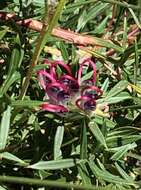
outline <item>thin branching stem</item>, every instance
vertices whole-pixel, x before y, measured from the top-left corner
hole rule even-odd
[[[33,68],[37,65],[40,54],[49,37],[50,36],[53,29],[57,23],[60,16],[64,7],[66,0],[60,0],[60,2],[59,2],[54,15],[49,24],[48,21],[48,8],[45,8],[45,12],[44,16],[42,29],[39,36],[37,40],[37,44],[35,48],[35,50],[33,54],[32,60],[28,70],[27,75],[23,84],[20,95],[19,94],[19,99],[23,99],[25,95],[28,88],[29,84],[32,74]],[[46,2],[45,5],[46,6],[47,6]]]

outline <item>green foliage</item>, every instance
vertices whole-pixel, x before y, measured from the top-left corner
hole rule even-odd
[[[19,98],[35,49],[36,43],[39,33],[33,31],[17,25],[14,20],[2,22],[0,28],[0,125],[0,190],[36,190],[74,189],[120,190],[131,189],[141,189],[140,183],[141,177],[140,168],[141,154],[141,130],[140,126],[141,120],[141,101],[140,97],[141,93],[141,45],[140,34],[129,43],[128,34],[135,26],[141,28],[140,4],[140,0],[133,1],[93,0],[72,0],[67,1],[62,14],[57,25],[67,30],[71,30],[90,35],[96,43],[96,47],[85,47],[82,53],[76,44],[71,44],[58,38],[50,36],[51,30],[56,24],[56,19],[51,25],[48,32],[40,45],[49,47],[51,51],[42,50],[38,60],[38,65],[35,66],[31,74],[30,84],[23,100]],[[43,111],[40,106],[44,101],[45,93],[40,89],[35,71],[48,66],[41,64],[46,57],[50,60],[63,59],[65,63],[69,63],[74,74],[77,72],[79,60],[83,58],[84,53],[89,53],[96,59],[97,73],[97,85],[103,90],[103,94],[101,98],[97,100],[97,105],[101,106],[104,105],[109,105],[109,117],[103,117],[106,115],[87,114],[79,113],[75,110],[63,116]],[[0,5],[2,11],[6,11],[10,13],[15,12],[21,20],[29,18],[42,20],[45,9],[44,1],[30,0],[12,0],[3,2]],[[91,71],[82,77],[82,81],[87,80],[92,75]],[[115,52],[110,56],[106,53],[111,49]],[[3,176],[13,176],[13,178],[5,177]],[[59,54],[55,55],[59,50]],[[58,75],[60,71],[58,67]]]

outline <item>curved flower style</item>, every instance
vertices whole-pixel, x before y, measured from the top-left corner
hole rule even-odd
[[[70,66],[66,64],[62,61],[57,61],[51,62],[47,60],[44,61],[45,64],[48,64],[49,68],[50,69],[44,70],[39,70],[37,73],[38,78],[41,88],[44,89],[46,96],[47,103],[45,103],[41,105],[42,109],[51,112],[64,113],[70,111],[71,111],[70,105],[72,105],[76,108],[79,109],[84,112],[92,111],[96,109],[96,101],[102,94],[102,90],[95,86],[96,80],[96,64],[89,58],[85,60],[80,64],[79,69],[75,76],[73,76],[72,71]],[[88,71],[89,67],[92,69],[92,75],[89,79],[85,80],[84,79],[84,71]],[[59,72],[56,71],[60,68]]]

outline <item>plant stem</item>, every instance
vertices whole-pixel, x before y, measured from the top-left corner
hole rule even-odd
[[[43,26],[39,36],[37,40],[37,44],[35,48],[35,50],[33,54],[32,60],[28,70],[27,75],[23,84],[20,95],[19,94],[19,99],[23,99],[25,95],[28,88],[29,84],[32,74],[33,69],[37,63],[41,52],[49,37],[50,36],[53,29],[57,23],[60,16],[64,7],[66,0],[60,0],[60,2],[59,2],[54,15],[52,19],[48,25],[48,11],[46,2],[45,4],[45,13],[43,21]]]
[[[77,185],[69,183],[66,183],[48,180],[44,180],[29,178],[21,177],[5,176],[0,176],[0,182],[3,183],[12,183],[17,184],[28,185],[32,186],[35,185],[40,186],[57,187],[63,189],[73,189],[71,188],[82,190],[103,190],[106,188],[100,188],[90,185],[86,185],[80,186],[82,185]]]

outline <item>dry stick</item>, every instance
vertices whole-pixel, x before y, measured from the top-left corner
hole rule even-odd
[[[52,31],[52,35],[56,37],[60,38],[66,41],[76,44],[85,46],[90,45],[98,45],[99,47],[99,43],[92,37],[88,35],[85,35],[73,32],[73,31],[64,30],[64,29],[57,27],[55,27]],[[31,19],[24,19],[26,20],[20,20],[15,22],[19,25],[21,25],[27,27],[35,31],[36,31],[40,32],[42,28],[43,24],[39,21]],[[16,16],[15,14],[11,14],[4,12],[0,12],[0,19],[4,20],[8,20],[7,21],[12,19],[16,20]],[[139,31],[140,31],[138,27],[135,28],[135,29],[128,34],[128,39],[130,44],[130,38],[135,36],[138,35]],[[110,56],[114,54],[115,52],[116,51],[112,49],[107,52],[107,56]]]
[[[65,30],[58,27],[55,27],[52,31],[52,35],[56,37],[58,37],[70,42],[75,43],[73,44],[87,45],[99,45],[93,38],[87,35],[84,35],[76,33],[72,31]],[[39,21],[31,19],[26,19],[24,20],[20,20],[15,22],[19,25],[24,26],[38,32],[40,32],[42,29],[43,24]],[[17,15],[4,12],[0,12],[0,19],[9,21],[9,20],[13,19],[16,20],[16,16]]]

